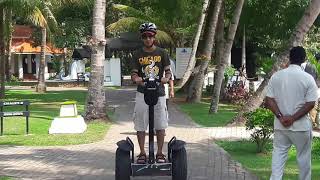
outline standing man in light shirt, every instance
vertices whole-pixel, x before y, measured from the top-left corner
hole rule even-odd
[[[318,98],[317,91],[318,88],[314,79],[311,75],[307,73],[301,68],[301,64],[305,61],[306,53],[303,47],[297,46],[299,47],[293,47],[290,51],[290,64],[288,68],[276,72],[271,78],[268,85],[266,99],[266,103],[270,110],[275,114],[274,127],[273,152],[272,155],[272,172],[270,180],[281,180],[284,172],[284,169],[288,154],[288,151],[293,144],[297,150],[297,161],[299,169],[299,180],[311,180],[311,155],[312,133],[312,126],[309,114],[309,112],[314,106]]]

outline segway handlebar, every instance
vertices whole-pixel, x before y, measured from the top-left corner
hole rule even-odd
[[[157,87],[155,87],[160,85],[161,80],[160,79],[148,78],[144,78],[143,81],[145,87],[146,85],[148,91],[149,90],[157,90]],[[147,86],[148,83],[154,83],[155,82],[156,86],[152,86]]]

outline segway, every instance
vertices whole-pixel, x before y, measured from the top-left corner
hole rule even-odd
[[[139,164],[135,163],[134,152],[134,145],[129,137],[116,143],[118,147],[116,151],[115,170],[115,180],[130,180],[130,176],[134,177],[137,176],[172,176],[172,180],[187,180],[187,155],[184,141],[178,140],[174,137],[169,141],[168,146],[167,163],[155,163],[154,146],[154,107],[157,103],[159,95],[158,94],[159,81],[150,78],[145,80],[145,88],[144,99],[146,103],[149,107],[149,154],[147,163],[143,164]]]

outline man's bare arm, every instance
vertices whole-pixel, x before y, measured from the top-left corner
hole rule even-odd
[[[165,73],[165,77],[162,78],[161,81],[164,85],[166,83],[170,80],[171,76],[171,73],[172,75],[170,68],[170,66],[165,66],[164,69]]]
[[[281,111],[279,109],[277,104],[276,103],[275,99],[270,97],[266,97],[266,104],[269,110],[270,109],[277,117],[278,118],[282,116],[282,115]]]
[[[315,105],[315,101],[311,101],[313,102],[306,102],[303,107],[298,110],[297,112],[292,115],[293,121],[297,121],[298,120],[305,115],[310,111],[312,110]]]

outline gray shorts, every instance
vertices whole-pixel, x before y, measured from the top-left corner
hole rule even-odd
[[[145,131],[148,129],[149,119],[149,115],[148,106],[145,102],[144,99],[144,94],[137,91],[136,96],[136,102],[134,110],[133,118],[134,124],[134,129],[137,131]],[[168,113],[166,105],[166,100],[165,96],[161,96],[160,98],[159,96],[158,102],[154,107],[154,128],[157,130],[162,130],[167,128],[168,126]]]

